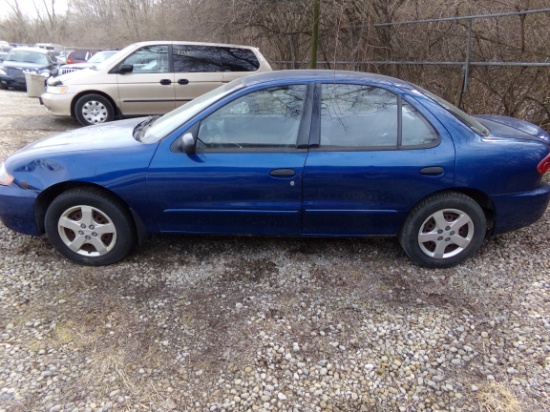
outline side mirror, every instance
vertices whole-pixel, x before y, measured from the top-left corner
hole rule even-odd
[[[186,154],[190,155],[194,155],[196,152],[196,140],[192,133],[188,132],[182,136],[181,145]]]
[[[129,73],[133,72],[133,65],[131,64],[121,64],[119,68],[119,74],[122,74]]]

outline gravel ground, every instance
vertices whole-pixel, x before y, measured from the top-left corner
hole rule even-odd
[[[310,239],[156,236],[120,264],[99,268],[77,266],[61,258],[44,238],[33,238],[0,228],[0,411],[504,411],[550,411],[550,240],[548,234],[549,212],[532,227],[491,239],[471,261],[453,269],[427,270],[412,265],[394,239],[336,240]],[[71,119],[55,119],[23,92],[0,90],[0,154],[2,158],[37,138],[79,126]]]

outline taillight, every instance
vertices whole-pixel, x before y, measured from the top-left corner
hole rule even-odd
[[[550,154],[549,154],[538,164],[537,168],[537,172],[542,175],[543,174],[550,170]]]

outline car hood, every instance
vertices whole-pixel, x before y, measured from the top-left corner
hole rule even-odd
[[[65,68],[82,69],[92,67],[96,64],[94,63],[89,63],[85,62],[87,63],[80,63],[70,64],[66,64],[61,66],[60,69]]]
[[[550,135],[543,129],[529,122],[514,118],[505,116],[491,115],[481,115],[476,117],[477,120],[490,130],[491,134],[498,137],[532,138],[545,141],[548,144],[550,144]]]
[[[20,157],[42,157],[46,155],[57,154],[64,154],[75,152],[103,151],[108,150],[129,148],[145,145],[133,138],[133,131],[137,124],[144,120],[144,117],[124,120],[111,122],[105,124],[85,127],[69,131],[41,139],[25,147],[10,157],[10,160],[15,160]]]
[[[98,84],[98,80],[96,74],[99,72],[95,69],[95,65],[89,65],[85,67],[82,67],[78,70],[58,76],[54,78],[49,79],[48,84],[53,84],[61,82],[65,85],[79,85]],[[103,74],[100,74],[101,78],[101,84],[110,83],[116,83],[116,75],[108,76],[103,76]],[[78,64],[74,64],[72,65],[67,65],[66,67],[78,66]]]
[[[51,65],[47,64],[42,64],[32,63],[22,62],[8,61],[4,61],[2,64],[4,68],[9,68],[21,70],[35,70],[49,67]]]

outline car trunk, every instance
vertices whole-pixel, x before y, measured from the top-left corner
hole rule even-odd
[[[531,123],[521,120],[505,116],[488,115],[476,116],[476,119],[490,130],[492,136],[503,138],[522,138],[542,141],[550,145],[550,134],[541,128]]]

